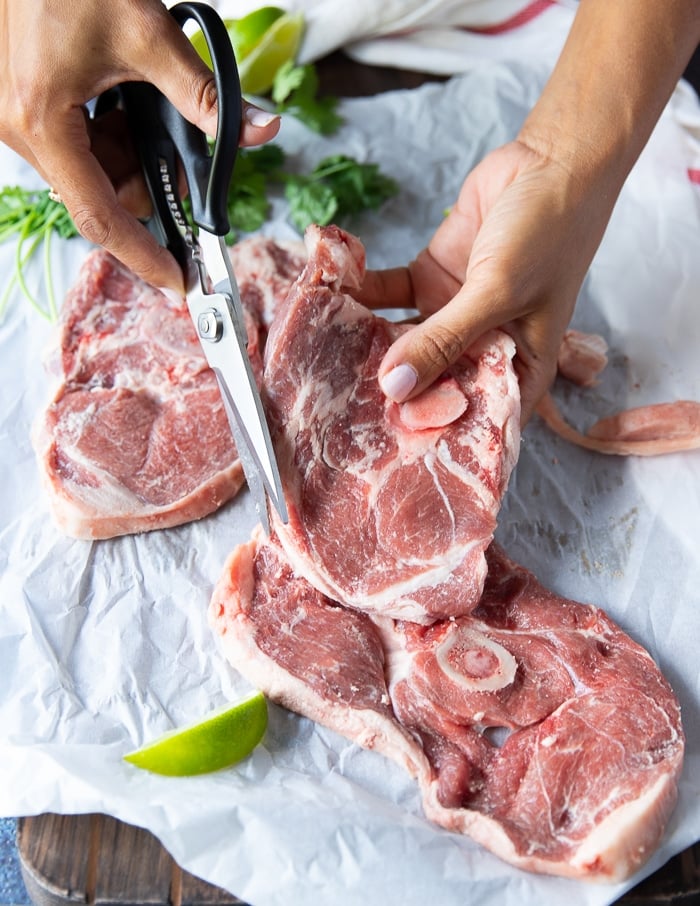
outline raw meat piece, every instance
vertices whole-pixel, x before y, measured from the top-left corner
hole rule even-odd
[[[494,544],[488,552],[489,572],[480,606],[468,617],[424,629],[398,624],[393,627],[405,659],[397,679],[388,684],[398,720],[419,734],[438,775],[423,792],[426,815],[445,827],[466,833],[511,863],[533,871],[617,881],[633,873],[655,848],[676,800],[684,747],[679,705],[673,692],[647,652],[622,632],[600,609],[567,600],[546,590],[529,572],[513,563]],[[509,734],[499,747],[491,745],[493,730]]]
[[[619,881],[636,871],[658,843],[675,802],[684,745],[678,702],[651,658],[598,609],[553,595],[493,545],[488,551],[489,569],[483,598],[473,614],[424,626],[369,616],[334,603],[293,573],[278,543],[259,534],[233,552],[213,593],[209,618],[232,665],[272,699],[396,760],[419,781],[426,815],[436,823],[469,836],[511,864],[531,871],[605,881]]]
[[[77,538],[102,538],[178,525],[212,513],[237,493],[244,480],[216,380],[201,350],[185,302],[174,304],[135,276],[102,250],[91,252],[62,308],[56,344],[47,366],[60,384],[49,406],[34,427],[34,444],[54,517],[62,531]],[[265,332],[259,305],[264,298],[264,316],[269,316],[303,266],[303,257],[294,256],[292,243],[277,247],[271,240],[252,237],[231,252],[241,275],[241,293],[248,335],[248,351],[256,378],[262,378],[261,346]]]
[[[287,526],[275,520],[276,531],[294,569],[330,597],[366,611],[423,622],[467,612],[478,604],[486,569],[484,551],[492,539],[500,502],[519,449],[519,393],[511,360],[515,345],[501,332],[490,332],[420,398],[400,405],[387,400],[378,388],[377,369],[392,340],[408,327],[378,318],[340,289],[358,287],[364,273],[364,251],[358,239],[334,227],[311,227],[307,233],[308,262],[270,330],[266,347],[263,392],[289,513]]]
[[[558,373],[580,386],[594,386],[601,371],[606,367],[608,346],[604,338],[596,334],[589,334],[573,329],[568,329],[565,333],[559,350],[557,364]]]
[[[367,614],[338,606],[293,573],[276,540],[268,541],[258,526],[251,541],[236,548],[229,557],[212,596],[209,614],[214,629],[221,635],[225,653],[236,669],[278,703],[339,731],[362,746],[389,754],[415,777],[429,770],[427,761],[411,735],[394,720],[384,674],[384,652],[376,628]]]
[[[231,247],[231,257],[239,289],[246,306],[255,316],[260,326],[268,329],[291,285],[302,271],[306,261],[306,247],[302,241],[273,240],[268,238],[256,236],[242,240]]]
[[[683,400],[638,407],[622,411],[598,421],[584,434],[569,425],[562,416],[551,394],[546,394],[538,405],[537,412],[550,429],[567,441],[590,450],[605,454],[651,456],[700,448],[700,402]],[[565,333],[558,355],[558,370],[561,375],[581,386],[588,387],[596,384],[598,375],[607,363],[607,343],[602,337],[570,329]]]
[[[661,441],[670,443],[687,442],[692,438],[700,445],[700,403],[686,400],[679,400],[674,402],[656,404],[629,409],[598,421],[588,430],[588,436],[601,440],[623,440],[632,442]]]
[[[567,441],[587,449],[604,454],[654,456],[669,453],[700,449],[700,402],[684,400],[640,407],[624,411],[596,422],[585,435],[565,422],[551,394],[546,394],[538,404],[536,411],[551,430]]]
[[[34,443],[55,521],[66,534],[80,538],[101,538],[171,526],[204,516],[235,495],[244,482],[214,373],[207,366],[184,301],[178,306],[141,281],[103,250],[91,252],[62,308],[57,347],[51,363],[61,382],[42,419],[35,426]]]

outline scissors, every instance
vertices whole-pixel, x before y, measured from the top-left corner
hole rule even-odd
[[[142,165],[154,212],[146,225],[160,243],[170,251],[183,268],[188,308],[207,360],[216,375],[238,454],[263,527],[269,534],[269,520],[266,493],[284,524],[288,519],[279,472],[263,407],[246,349],[247,337],[239,292],[224,238],[230,229],[226,201],[239,141],[242,113],[241,89],[234,52],[224,23],[213,8],[198,2],[179,2],[169,10],[182,29],[191,18],[200,26],[210,50],[218,97],[218,127],[212,151],[204,133],[185,119],[155,86],[141,82],[126,82],[118,85],[111,102],[118,99],[123,106]],[[179,160],[186,177],[195,232],[186,215],[177,188]]]

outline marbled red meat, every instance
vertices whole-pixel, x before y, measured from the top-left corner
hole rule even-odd
[[[231,258],[239,290],[247,308],[265,330],[269,328],[291,285],[302,271],[306,260],[306,248],[301,240],[276,240],[256,235],[242,240],[231,247]]]
[[[276,530],[293,568],[328,596],[364,610],[424,622],[470,611],[478,602],[485,574],[484,551],[492,537],[500,502],[517,455],[519,439],[519,393],[511,360],[515,349],[509,336],[491,331],[421,397],[399,406],[381,394],[376,371],[391,342],[407,327],[379,318],[347,295],[364,277],[364,251],[358,239],[334,227],[312,228],[307,232],[308,262],[271,327],[266,345],[263,390],[290,518],[287,526],[276,521]]]
[[[42,476],[57,525],[67,534],[81,538],[102,538],[182,524],[213,512],[238,492],[244,480],[215,376],[208,367],[184,300],[177,304],[140,280],[104,251],[96,249],[88,257],[62,308],[56,341],[48,366],[59,385],[48,407],[34,427],[34,443]],[[278,248],[268,239],[248,239],[232,253],[241,272],[243,304],[249,343],[248,351],[257,379],[262,377],[263,316],[269,316],[303,266],[303,257],[291,245]],[[269,261],[275,261],[276,275],[270,272]],[[262,298],[265,311],[257,310]]]
[[[216,632],[221,635],[225,653],[238,670],[276,702],[335,729],[367,748],[389,753],[415,777],[428,769],[427,762],[411,735],[394,720],[385,679],[385,652],[375,626],[367,614],[338,606],[293,573],[276,540],[266,539],[258,526],[251,541],[236,548],[229,557],[212,596],[209,615]]]

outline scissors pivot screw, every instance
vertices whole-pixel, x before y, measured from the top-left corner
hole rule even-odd
[[[211,308],[204,311],[199,314],[197,324],[199,336],[211,342],[218,342],[221,338],[223,334],[223,322],[220,314],[215,308]]]

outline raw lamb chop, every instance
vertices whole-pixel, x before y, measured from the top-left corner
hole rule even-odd
[[[62,308],[58,346],[50,365],[61,381],[51,404],[35,427],[34,442],[55,520],[64,533],[80,538],[102,538],[175,525],[207,515],[236,494],[244,481],[214,374],[208,369],[184,301],[178,306],[141,281],[103,250],[91,252]]]
[[[102,538],[182,524],[213,512],[237,493],[244,480],[215,377],[208,367],[185,304],[175,304],[136,277],[101,249],[91,252],[62,308],[56,348],[48,365],[60,383],[52,401],[34,429],[34,445],[56,523],[66,533],[77,538]],[[253,238],[241,243],[233,255],[242,277],[242,297],[249,343],[247,348],[257,378],[262,376],[261,345],[265,332],[258,306],[263,297],[267,315],[284,294],[303,266],[304,257],[289,244],[278,247],[270,240]],[[266,261],[275,261],[276,275],[259,267]]]
[[[474,613],[427,627],[368,615],[334,603],[294,573],[276,539],[257,535],[232,553],[213,594],[209,617],[231,664],[272,699],[403,765],[420,784],[426,816],[438,824],[469,836],[512,865],[532,871],[594,880],[619,881],[634,872],[656,847],[675,802],[684,746],[678,703],[652,659],[597,608],[554,596],[492,544],[484,595]]]
[[[468,612],[478,603],[486,570],[484,551],[492,539],[500,502],[517,455],[519,439],[519,393],[512,362],[514,346],[510,338],[495,330],[484,337],[435,385],[415,400],[399,405],[386,399],[378,387],[377,368],[390,343],[405,327],[377,317],[342,291],[358,287],[364,273],[364,250],[357,239],[335,227],[311,227],[307,233],[308,262],[270,330],[266,347],[263,391],[289,513],[288,525],[275,521],[277,533],[294,570],[330,597],[366,611],[423,622]]]

